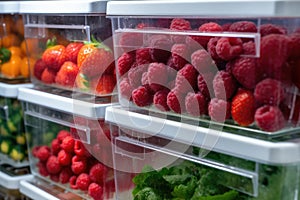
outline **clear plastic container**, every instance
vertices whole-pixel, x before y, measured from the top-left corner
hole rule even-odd
[[[206,127],[212,127],[223,128],[231,132],[241,132],[255,137],[280,135],[299,131],[299,76],[300,42],[299,25],[300,16],[297,10],[300,6],[300,1],[220,1],[110,1],[107,6],[107,16],[112,20],[119,100],[122,106],[141,109],[159,113]]]
[[[32,87],[32,84],[12,84],[0,83],[0,163],[10,164],[11,166],[18,167],[27,166],[29,165],[28,158],[26,140],[26,130],[25,132],[23,113],[21,102],[17,98],[18,92],[18,88],[23,87]]]
[[[27,48],[30,53],[29,57],[33,57],[36,61],[35,64],[30,64],[31,80],[33,83],[68,90],[72,90],[99,96],[108,96],[114,94],[114,90],[116,82],[114,70],[114,58],[112,48],[111,31],[111,21],[106,18],[106,1],[93,0],[95,1],[75,1],[71,2],[59,1],[28,1],[20,3],[20,12],[24,18],[24,25]],[[64,9],[58,9],[59,6]]]
[[[34,63],[34,59],[29,59],[26,55],[27,52],[24,37],[24,27],[22,15],[19,14],[19,1],[2,1],[0,4],[0,56],[1,63],[0,72],[0,78],[1,82],[7,81],[8,82],[16,82],[14,81],[23,82],[28,82],[30,73],[29,72],[29,66],[28,62]]]
[[[221,199],[242,200],[246,199],[269,200],[290,200],[299,199],[299,183],[300,145],[297,139],[281,142],[272,142],[224,132],[206,131],[191,125],[179,125],[170,120],[163,120],[130,111],[120,107],[111,107],[106,110],[106,122],[111,124],[112,138],[114,142],[113,149],[115,171],[116,193],[117,199]],[[123,117],[127,116],[129,120]]]
[[[51,185],[55,185],[79,196],[85,199],[95,199],[99,198],[108,199],[113,198],[115,188],[114,185],[114,177],[112,165],[110,134],[109,126],[104,123],[104,117],[105,109],[112,103],[103,101],[92,103],[61,95],[67,91],[56,90],[62,93],[57,93],[51,88],[36,88],[32,89],[20,89],[18,99],[22,101],[25,119],[25,128],[29,138],[27,142],[30,166],[31,171],[34,176],[43,179]]]

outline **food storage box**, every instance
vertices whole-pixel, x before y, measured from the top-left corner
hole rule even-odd
[[[266,136],[273,136],[299,131],[299,62],[300,54],[299,13],[300,1],[228,1],[218,0],[213,1],[110,1],[107,6],[107,16],[112,20],[119,99],[122,106],[140,108],[169,116],[176,117],[180,120],[193,121],[201,126],[223,128],[233,132],[243,132],[255,137]]]
[[[0,4],[0,67],[0,77],[1,82],[5,81],[14,82],[27,82],[29,79],[29,62],[33,64],[35,60],[26,56],[27,52],[26,46],[24,38],[24,30],[23,19],[19,12],[19,1],[1,1]]]
[[[73,90],[100,96],[107,96],[113,94],[116,81],[115,78],[113,53],[111,35],[111,21],[106,18],[106,1],[102,0],[82,1],[28,1],[20,3],[20,12],[24,18],[25,37],[30,56],[36,60],[35,64],[30,64],[31,81],[36,84],[69,90]]]
[[[12,166],[16,167],[20,167],[29,165],[27,152],[26,137],[26,132],[24,126],[23,112],[22,108],[21,103],[17,98],[18,94],[18,89],[21,87],[32,87],[32,84],[12,84],[0,83],[0,163],[10,164]]]
[[[19,92],[18,99],[22,101],[24,113],[25,124],[25,128],[28,135],[28,150],[30,166],[31,171],[34,176],[48,182],[51,185],[55,185],[74,193],[84,199],[108,199],[113,198],[114,192],[114,180],[112,162],[110,135],[109,127],[104,122],[104,115],[106,107],[112,104],[104,98],[91,101],[90,95],[76,96],[70,97],[67,91],[45,87],[39,88],[36,87],[32,89],[21,88]]]
[[[200,127],[192,125],[185,125],[169,120],[164,120],[136,112],[129,111],[124,108],[114,106],[106,110],[106,121],[111,124],[115,172],[116,190],[117,199],[219,199],[242,200],[246,199],[273,200],[290,200],[299,199],[299,182],[300,144],[298,139],[281,142],[272,142],[225,132],[213,130],[208,131]]]

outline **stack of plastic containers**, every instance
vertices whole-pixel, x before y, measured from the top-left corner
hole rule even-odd
[[[30,89],[20,89],[18,99],[22,101],[25,119],[25,128],[29,138],[27,142],[30,166],[34,178],[29,181],[22,181],[20,190],[24,194],[34,199],[113,199],[115,190],[109,127],[104,122],[105,108],[110,106],[114,95],[115,79],[114,60],[111,38],[111,20],[106,18],[106,1],[25,1],[20,3],[20,11],[24,19],[24,30],[28,48],[32,42],[38,44],[33,56],[37,60],[34,65],[30,65],[31,78],[34,88]]]
[[[106,120],[112,124],[114,161],[117,199],[289,199],[299,199],[299,170],[300,162],[299,147],[299,73],[300,49],[299,16],[300,1],[219,1],[112,1],[108,3],[107,14],[112,19],[119,100],[121,106],[107,108]]]

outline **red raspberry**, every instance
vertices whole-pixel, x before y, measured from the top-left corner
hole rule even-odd
[[[90,186],[91,181],[88,174],[84,173],[82,173],[77,177],[76,182],[76,184],[77,188],[84,191],[88,190],[89,184]]]
[[[51,145],[51,150],[53,155],[57,155],[58,153],[61,149],[60,145],[60,141],[56,138],[52,140]]]
[[[216,61],[221,60],[222,60],[218,55],[216,51],[216,46],[219,39],[220,38],[214,37],[216,38],[212,38],[208,41],[207,46],[207,50],[212,59]]]
[[[268,77],[273,78],[274,78],[274,74],[276,74],[282,71],[282,68],[288,57],[289,51],[289,41],[287,36],[278,34],[271,34],[266,36],[261,39],[260,52],[259,64],[261,68],[263,68]]]
[[[173,30],[191,30],[191,25],[189,21],[184,19],[178,18],[176,18],[172,20],[170,25],[170,29]],[[173,42],[178,43],[184,43],[185,41],[185,36],[179,35],[172,35],[171,37]]]
[[[247,41],[249,42],[244,42],[243,45],[243,54],[246,55],[254,55],[256,54],[255,43],[252,41]]]
[[[61,166],[67,166],[71,164],[72,158],[72,154],[71,154],[67,152],[63,149],[61,150],[60,150],[57,156],[59,162]]]
[[[257,32],[257,28],[255,24],[253,22],[249,21],[237,21],[239,22],[235,22],[230,25],[229,30],[229,31],[236,32],[252,32],[256,33]],[[252,39],[248,38],[242,38],[243,41],[246,42]]]
[[[125,52],[129,52],[138,48],[142,46],[143,44],[143,34],[139,33],[123,32],[124,33],[120,33],[119,38],[119,44],[123,50]]]
[[[296,88],[297,86],[299,90],[300,88],[300,78],[299,80],[300,74],[300,60],[296,61],[294,64],[293,62],[292,76],[292,80],[293,82],[296,86]]]
[[[169,111],[170,109],[167,104],[167,96],[169,92],[169,89],[163,89],[165,90],[161,90],[155,93],[153,99],[153,103],[157,109],[161,110],[162,111]]]
[[[49,176],[49,173],[46,167],[46,166],[45,162],[40,162],[42,161],[38,162],[36,166],[37,166],[38,170],[38,173],[41,175],[47,177],[45,176]]]
[[[171,49],[173,63],[176,70],[179,70],[184,67],[185,64],[189,62],[190,56],[189,47],[185,44],[174,44]]]
[[[142,77],[141,81],[142,85],[149,85],[148,76],[148,72],[144,72],[142,75]]]
[[[73,175],[73,173],[69,167],[66,167],[62,169],[59,175],[59,182],[61,182],[63,184],[68,183],[70,179]]]
[[[283,114],[279,108],[275,106],[265,105],[256,110],[255,115],[255,121],[259,128],[265,131],[274,132],[272,131],[277,131],[281,129],[285,126],[285,120]]]
[[[149,43],[150,49],[150,54],[153,61],[157,62],[166,63],[168,60],[171,54],[171,49],[172,43],[170,39],[167,35],[152,35],[149,39],[150,41],[150,45]]]
[[[87,146],[80,141],[79,140],[75,140],[74,147],[74,153],[78,156],[83,157],[87,158],[85,157],[89,157],[91,156],[89,152],[86,147]]]
[[[60,130],[58,133],[56,138],[58,139],[60,143],[61,143],[64,138],[68,136],[71,136],[70,132],[66,130]]]
[[[59,175],[57,174],[50,174],[50,179],[55,182],[59,182]]]
[[[225,31],[229,31],[229,29],[232,23],[226,23],[222,25],[222,30]]]
[[[223,30],[221,26],[218,24],[214,22],[207,22],[209,23],[205,23],[201,25],[198,29],[200,32],[221,32]],[[206,48],[208,43],[211,38],[214,38],[210,36],[195,36],[197,37],[196,41],[202,46],[205,48]]]
[[[289,59],[294,60],[295,60],[299,59],[300,55],[300,33],[294,33],[290,35],[289,36],[289,46],[288,44],[289,52]]]
[[[240,125],[241,126],[247,126],[253,123],[254,119],[255,107],[255,99],[253,93],[250,91],[242,89],[241,88],[233,98],[231,104],[231,115],[234,121]]]
[[[103,198],[103,188],[99,185],[96,183],[91,183],[88,188],[88,194],[95,200],[102,200]]]
[[[145,86],[139,86],[138,88],[133,90],[132,95],[133,102],[138,106],[142,107],[150,105],[152,102],[152,97],[153,97],[150,90],[151,89],[147,89],[149,88]]]
[[[152,57],[151,59],[150,49],[148,48],[141,48],[136,50],[136,54],[135,57],[136,57],[136,61],[137,65],[141,65],[153,62]]]
[[[209,99],[214,96],[213,88],[213,84],[212,84],[215,74],[213,73],[206,73],[204,74],[199,74],[197,78],[197,84],[198,88],[201,93],[202,94],[208,99]]]
[[[158,89],[162,89],[162,87],[166,86],[168,81],[168,74],[167,67],[165,64],[161,63],[151,63],[148,68],[147,76],[150,87],[153,91],[157,91],[157,87]]]
[[[34,157],[38,157],[37,156],[38,149],[42,146],[34,146],[32,149],[32,154]]]
[[[91,168],[89,172],[90,179],[91,181],[99,184],[103,184],[103,181],[104,183],[106,177],[107,169],[104,165],[100,163],[95,163],[97,164],[94,164]]]
[[[261,35],[261,37],[272,34],[287,34],[287,30],[283,27],[278,25],[272,24],[271,24],[267,23],[269,24],[264,24],[260,25],[259,30],[259,31]]]
[[[37,150],[36,157],[41,161],[47,161],[51,154],[51,151],[49,147],[45,145],[43,146],[42,146]]]
[[[131,94],[133,90],[132,86],[130,85],[129,80],[128,78],[123,78],[120,82],[119,88],[121,96],[121,97],[126,99],[129,100],[131,99]]]
[[[133,57],[132,53],[131,53],[126,52],[122,54],[119,58],[117,62],[117,66],[118,72],[120,77],[127,73],[131,67],[134,61],[134,55]]]
[[[46,165],[46,167],[49,173],[52,174],[58,174],[61,170],[61,165],[60,165],[57,157],[53,155],[51,155],[48,159]]]
[[[175,112],[181,114],[179,113],[183,113],[185,110],[184,99],[184,95],[179,92],[175,89],[174,89],[170,91],[167,96],[167,104],[170,109]]]
[[[75,174],[79,174],[85,172],[87,168],[87,164],[86,159],[83,158],[76,155],[74,157],[73,155],[71,168],[74,173]]]
[[[223,71],[218,71],[213,80],[213,87],[214,93],[217,98],[227,100],[231,98],[235,92],[238,86],[236,81],[231,74],[227,72],[222,70]]]
[[[223,37],[219,39],[216,46],[216,52],[219,57],[224,60],[228,61],[242,54],[243,51],[242,40],[238,38],[229,38]]]
[[[284,88],[281,82],[273,79],[268,78],[259,82],[256,86],[254,91],[254,95],[257,102],[263,104],[274,105],[278,105],[282,102],[286,95]]]
[[[178,71],[175,81],[175,89],[184,94],[185,94],[190,91],[192,91],[197,88],[197,79],[198,73],[194,67],[190,64],[186,64],[182,69]]]
[[[71,176],[69,180],[70,188],[74,189],[78,189],[76,183],[77,176],[73,175],[74,176]]]
[[[148,70],[148,64],[144,65],[142,65],[132,68],[128,71],[128,78],[130,85],[134,88],[136,88],[141,85],[142,74]]]
[[[186,95],[185,100],[185,106],[187,113],[193,116],[197,117],[202,115],[207,114],[207,110],[208,104],[204,95],[199,92],[195,93],[194,92],[190,92]]]
[[[247,89],[254,89],[256,85],[263,77],[262,78],[263,72],[262,73],[261,68],[258,66],[255,58],[244,57],[240,57],[232,61],[232,73],[233,75],[240,84]]]
[[[75,141],[73,137],[72,136],[69,136],[65,137],[62,141],[61,145],[60,145],[62,149],[63,149],[67,152],[72,153],[74,152],[74,147]]]
[[[212,120],[215,121],[220,122],[224,122],[225,120],[230,118],[230,109],[231,107],[230,102],[225,101],[225,100],[214,98],[209,102],[208,109],[208,113]]]
[[[213,61],[211,57],[208,52],[204,49],[202,49],[195,51],[191,56],[191,64],[196,68],[199,73],[205,73],[210,72],[216,70],[213,67]]]

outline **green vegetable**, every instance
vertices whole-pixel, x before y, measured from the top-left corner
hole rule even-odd
[[[237,200],[239,193],[237,191],[233,190],[226,192],[223,194],[211,196],[203,197],[195,198],[192,200]]]
[[[137,193],[134,198],[134,200],[164,200],[158,195],[157,195],[153,189],[149,187],[146,187],[144,188],[138,192]]]
[[[11,52],[7,49],[3,47],[1,48],[0,49],[0,64],[2,64],[10,60],[11,54]]]

